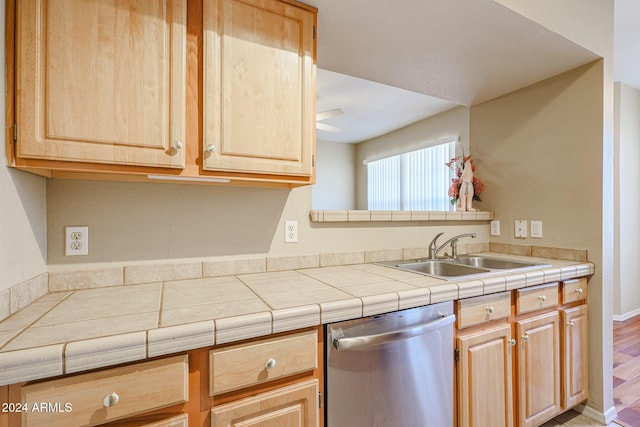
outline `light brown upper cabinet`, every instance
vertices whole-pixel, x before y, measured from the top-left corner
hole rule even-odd
[[[315,90],[314,35],[315,13],[283,2],[272,0],[204,0],[204,106],[203,169],[208,170],[220,170],[301,176],[312,176],[315,150]]]
[[[185,162],[184,145],[185,134],[186,0],[95,1],[91,0],[17,0],[16,44],[16,122],[19,127],[15,155],[20,158],[140,166],[183,168]]]
[[[295,187],[314,183],[316,63],[316,8],[291,0],[7,0],[7,85],[7,150],[9,165],[53,178],[70,178],[145,181],[161,179],[263,186]]]

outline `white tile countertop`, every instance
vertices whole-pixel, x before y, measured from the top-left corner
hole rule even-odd
[[[49,293],[6,319],[0,323],[0,385],[50,377],[128,362],[260,336],[446,301],[459,299],[589,275],[594,273],[594,265],[588,262],[571,261],[486,253],[492,256],[545,262],[549,266],[518,272],[508,271],[492,273],[472,280],[449,281],[369,263],[230,275],[182,280],[161,280],[149,283],[55,292]]]

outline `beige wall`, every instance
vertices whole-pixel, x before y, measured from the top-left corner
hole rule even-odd
[[[256,254],[285,255],[427,246],[428,242],[438,231],[446,230],[448,234],[472,232],[479,233],[473,243],[487,243],[489,238],[487,223],[476,223],[458,226],[449,226],[444,223],[437,223],[430,226],[423,224],[407,227],[397,223],[380,223],[356,226],[336,223],[328,224],[312,224],[309,220],[312,187],[304,187],[292,190],[148,183],[129,183],[67,180],[51,180],[47,182],[48,255],[50,264],[107,262],[218,256],[223,255]],[[64,257],[64,228],[68,225],[89,225],[89,256]],[[299,224],[299,243],[284,243],[284,220],[297,220]]]
[[[458,136],[461,145],[467,150],[469,146],[469,108],[460,106],[415,123],[398,130],[358,144],[356,154],[356,160],[357,188],[356,193],[358,209],[367,209],[367,183],[366,166],[363,165],[363,161],[371,157],[379,155],[392,150],[397,150],[431,141],[436,141],[442,138]]]
[[[341,210],[356,209],[356,199],[355,194],[356,190],[355,161],[356,145],[352,144],[324,141],[317,141],[316,166],[316,183],[313,187],[312,194],[312,209],[323,210]]]
[[[0,158],[0,292],[12,286],[41,274],[46,271],[46,253],[45,182],[44,178],[13,170],[6,167],[6,156],[3,149]],[[5,45],[5,0],[0,0],[0,62],[4,71]],[[0,100],[0,116],[4,118],[5,106],[4,95]],[[0,141],[5,141],[5,131],[3,125],[0,129]],[[3,77],[0,81],[0,93],[4,93],[5,81]]]
[[[590,353],[590,391],[589,408],[605,413],[607,422],[616,414],[613,404],[612,380],[613,348],[612,326],[614,283],[617,274],[614,256],[615,234],[614,226],[619,215],[614,208],[614,195],[619,194],[619,188],[614,181],[615,171],[619,166],[614,151],[614,128],[613,47],[613,24],[614,2],[598,0],[540,0],[533,2],[529,0],[496,0],[504,5],[598,54],[603,58],[603,107],[600,118],[603,128],[601,144],[602,184],[605,190],[598,201],[593,201],[602,205],[602,244],[601,257],[598,267],[598,276],[591,280],[589,297]]]
[[[611,317],[600,320],[604,302],[602,297],[603,271],[603,141],[603,72],[602,61],[597,61],[516,92],[471,108],[471,148],[486,183],[484,201],[496,211],[496,219],[501,220],[502,236],[492,237],[492,241],[516,244],[534,244],[544,246],[587,249],[589,258],[596,266],[596,273],[590,280],[589,306],[590,326],[590,392],[589,407],[603,415],[612,408],[612,343],[610,339]],[[543,221],[543,239],[514,239],[514,223],[516,219]]]
[[[615,259],[618,274],[615,281],[614,318],[618,320],[624,320],[634,315],[640,314],[640,287],[638,287],[638,278],[640,278],[640,265],[637,261],[637,257],[640,252],[640,225],[637,220],[640,216],[640,147],[640,91],[622,83],[616,82],[615,87],[615,135],[619,168],[615,176],[618,181],[619,191],[615,200],[617,217],[615,234],[618,238],[615,247],[616,254]]]

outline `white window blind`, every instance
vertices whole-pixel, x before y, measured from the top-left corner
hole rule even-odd
[[[368,210],[454,210],[449,201],[448,191],[453,174],[446,165],[455,155],[455,141],[404,153],[373,161],[367,163],[368,189]]]

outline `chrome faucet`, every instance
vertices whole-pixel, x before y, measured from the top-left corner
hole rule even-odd
[[[445,233],[440,231],[433,239],[429,245],[429,259],[436,259],[438,254],[446,245],[450,244],[452,253],[450,258],[457,258],[457,244],[459,239],[464,237],[468,237],[475,238],[477,233],[468,233],[455,236],[449,239],[438,247],[437,244],[437,239]]]

